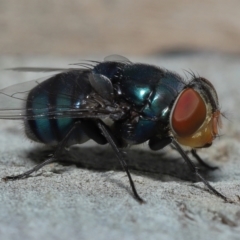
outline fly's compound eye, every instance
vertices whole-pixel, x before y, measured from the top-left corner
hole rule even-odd
[[[171,125],[173,130],[179,138],[180,137],[186,137],[190,136],[196,132],[204,122],[206,118],[207,112],[206,105],[200,94],[195,91],[194,89],[190,88],[186,89],[182,93],[179,97],[174,107],[174,109],[171,118]]]

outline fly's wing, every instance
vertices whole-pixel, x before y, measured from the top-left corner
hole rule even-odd
[[[47,87],[45,88],[43,82],[50,79],[51,77],[47,77],[39,79],[14,85],[0,90],[0,119],[29,119],[29,120],[41,118],[105,118],[110,116],[110,113],[117,117],[119,111],[112,107],[108,108],[100,107],[94,99],[85,99],[85,105],[89,107],[79,109],[77,106],[64,105],[64,101],[68,103],[72,101],[73,96],[69,93],[59,95],[59,92],[50,91]],[[32,106],[32,104],[28,104],[28,96],[31,90],[36,86],[43,87],[43,91],[52,96],[50,97],[61,97],[62,105],[55,106],[51,106],[47,104],[40,101],[37,104],[37,111],[31,111],[36,109],[28,108],[27,109],[27,105]],[[57,77],[58,75],[60,81],[64,84],[66,84],[66,88],[72,84],[68,82],[68,78],[65,79],[66,74],[70,74],[71,72],[66,73],[61,73],[52,77]],[[89,71],[87,70],[83,70],[78,72],[74,71],[75,75],[79,74],[80,79],[83,73],[88,77]],[[81,88],[81,82],[79,81],[77,83]],[[35,114],[32,112],[40,112],[40,114]]]
[[[81,69],[73,68],[52,68],[44,67],[46,68],[42,67],[18,67],[14,68],[8,68],[5,70],[9,70],[23,72],[65,72],[73,70],[79,70]]]
[[[65,72],[73,70],[83,71],[86,69],[74,68],[60,68],[42,67],[17,67],[13,68],[8,68],[5,70],[9,70],[23,72]],[[104,62],[117,62],[128,63],[132,63],[129,59],[123,56],[115,54],[111,55],[110,55],[104,58]],[[93,64],[87,63],[83,63],[85,62],[71,64],[69,65],[74,65],[92,69],[96,64],[101,63],[98,61],[85,60],[86,62],[90,62]]]
[[[128,63],[132,63],[130,60],[125,57],[121,56],[122,55],[112,54],[114,55],[110,55],[104,58],[104,62],[117,62]]]
[[[27,97],[31,89],[32,89],[49,78],[50,77],[44,77],[46,78],[42,78],[18,84],[13,85],[0,90],[0,119],[23,119],[26,117],[26,113]]]
[[[120,55],[114,54],[112,55],[108,55],[110,56],[105,57],[103,62],[99,61],[87,60],[83,60],[83,62],[70,64],[71,65],[73,65],[83,67],[88,69],[92,69],[97,66],[97,64],[103,63],[106,62],[115,62],[127,64],[132,64],[132,62],[128,59],[127,58]]]

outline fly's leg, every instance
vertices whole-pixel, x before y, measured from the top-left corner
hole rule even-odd
[[[44,166],[51,163],[56,162],[57,162],[59,156],[62,152],[62,150],[66,145],[67,141],[68,141],[71,134],[75,129],[80,122],[76,122],[70,130],[66,135],[62,141],[58,144],[57,148],[52,157],[51,157],[47,159],[43,162],[35,166],[31,169],[21,174],[13,176],[7,176],[3,178],[1,178],[5,181],[12,180],[16,180],[25,178],[30,177],[28,176],[34,172],[38,171],[40,169]]]
[[[193,156],[198,162],[198,163],[209,170],[213,170],[211,171],[218,169],[218,167],[215,167],[211,166],[208,164],[203,160],[202,159],[197,153],[198,152],[194,149],[189,150],[185,151],[185,154],[187,154],[191,153]],[[175,146],[171,145],[172,149],[177,150]]]
[[[218,167],[214,167],[209,165],[201,159],[201,158],[197,153],[195,149],[193,149],[192,148],[191,153],[193,156],[199,163],[200,164],[206,168],[210,170],[214,170],[218,169]]]
[[[219,197],[220,197],[226,201],[228,200],[227,197],[226,197],[219,192],[213,187],[212,187],[208,181],[204,179],[200,173],[198,172],[198,168],[194,165],[190,159],[187,154],[180,146],[177,142],[170,137],[162,139],[160,139],[154,138],[150,139],[149,144],[150,149],[153,150],[157,150],[161,149],[171,143],[172,143],[171,147],[179,152],[189,167],[192,172],[210,189],[213,193]],[[198,162],[204,166],[212,170],[214,170],[218,167],[212,167],[206,164],[199,156],[196,151],[197,150],[192,149],[191,152]]]
[[[127,165],[126,160],[127,158],[126,153],[123,152],[117,145],[117,140],[113,135],[110,130],[103,122],[99,121],[98,122],[98,126],[102,133],[109,143],[114,151],[120,163],[127,174],[129,180],[134,196],[140,203],[144,203],[144,201],[139,195],[137,192],[135,185],[133,181]]]
[[[203,177],[198,171],[198,169],[193,163],[191,160],[184,151],[178,143],[173,139],[172,138],[172,143],[176,149],[180,154],[183,158],[192,172],[206,185],[208,189],[212,191],[215,195],[223,199],[224,201],[231,202],[228,198],[219,192],[206,180]]]
[[[44,166],[51,163],[55,161],[56,160],[52,157],[39,164],[35,166],[31,169],[21,174],[18,175],[8,176],[5,177],[1,179],[3,180],[6,181],[12,180],[16,180],[25,178],[29,177],[30,174],[37,171]]]

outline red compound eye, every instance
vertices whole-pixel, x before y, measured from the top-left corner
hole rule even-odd
[[[176,134],[180,137],[186,137],[191,135],[199,129],[199,128],[203,123],[206,117],[207,112],[205,103],[200,95],[193,89],[189,88],[189,89],[184,90],[177,101],[172,116],[172,127]]]

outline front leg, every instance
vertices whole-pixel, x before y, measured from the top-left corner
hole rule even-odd
[[[177,142],[173,139],[172,138],[172,143],[176,149],[180,154],[184,160],[187,164],[190,169],[190,171],[194,173],[206,186],[208,189],[212,191],[212,193],[221,198],[225,201],[227,202],[231,202],[231,200],[230,200],[225,196],[218,191],[205,179],[204,178],[198,171],[198,169],[187,155],[185,152]]]
[[[210,190],[217,196],[221,198],[226,201],[229,201],[229,199],[218,191],[198,172],[198,168],[196,167],[188,156],[187,154],[181,147],[172,137],[168,137],[163,139],[158,139],[157,137],[153,137],[155,138],[150,139],[149,143],[149,147],[153,150],[159,150],[166,146],[170,144],[172,144],[173,148],[178,151],[184,160],[187,164],[190,169],[190,171],[194,173],[207,187]],[[201,159],[193,149],[191,152],[197,160]]]
[[[199,163],[200,164],[206,168],[213,171],[214,170],[218,169],[218,167],[214,167],[209,165],[205,162],[204,162],[200,156],[198,155],[196,150],[194,149],[192,149],[191,152],[193,156]]]

